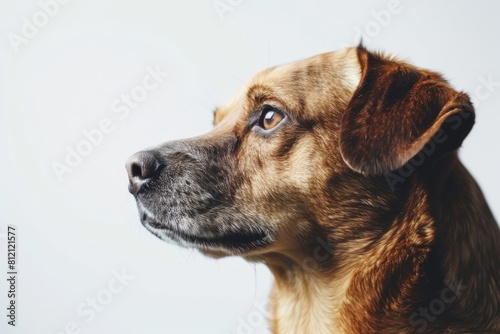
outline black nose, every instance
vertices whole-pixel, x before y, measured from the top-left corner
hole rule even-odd
[[[126,168],[128,173],[129,183],[129,192],[135,195],[140,191],[141,186],[159,174],[160,168],[162,165],[151,151],[143,151],[134,154],[127,160],[126,164]]]

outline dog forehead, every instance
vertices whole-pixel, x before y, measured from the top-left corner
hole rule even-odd
[[[319,54],[312,57],[287,64],[270,68],[259,73],[249,82],[264,85],[275,85],[280,86],[280,84],[299,85],[304,85],[322,78],[327,79],[332,79],[337,78],[345,84],[354,89],[356,88],[359,83],[361,75],[361,67],[359,63],[357,52],[357,48],[346,48],[341,50],[327,53]]]
[[[321,54],[291,63],[266,69],[253,76],[233,97],[229,102],[217,109],[214,120],[215,125],[224,119],[224,123],[231,123],[239,118],[247,111],[249,105],[260,99],[267,100],[277,99],[292,109],[299,109],[305,94],[310,93],[308,97],[310,101],[327,98],[324,94],[328,87],[339,92],[348,92],[353,93],[361,79],[361,67],[357,54],[357,48],[346,48],[338,51]]]

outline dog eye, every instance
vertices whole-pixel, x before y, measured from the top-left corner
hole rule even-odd
[[[259,122],[259,126],[265,130],[269,130],[275,128],[285,117],[281,112],[271,107],[265,107],[262,112],[260,116]]]

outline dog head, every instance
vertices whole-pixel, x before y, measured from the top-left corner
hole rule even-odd
[[[326,236],[338,245],[355,240],[374,240],[384,232],[383,219],[374,219],[389,213],[389,208],[399,205],[398,194],[387,182],[386,173],[405,166],[437,136],[444,138],[431,156],[425,156],[423,166],[459,147],[473,125],[473,109],[467,96],[454,90],[437,74],[358,47],[320,55],[298,62],[265,70],[248,82],[232,101],[216,110],[214,116],[214,129],[205,135],[185,140],[169,142],[134,155],[128,160],[129,190],[136,198],[142,224],[159,238],[189,247],[194,247],[211,256],[240,255],[248,257],[300,251],[318,236]]]

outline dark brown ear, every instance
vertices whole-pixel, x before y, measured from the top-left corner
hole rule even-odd
[[[361,80],[342,118],[340,136],[340,149],[344,160],[352,169],[364,174],[382,174],[401,167],[422,150],[426,144],[433,140],[433,136],[439,136],[440,152],[450,151],[458,148],[471,129],[474,123],[474,111],[468,96],[451,88],[441,76],[433,72],[418,69],[410,65],[392,60],[380,55],[371,53],[362,47],[358,47],[358,56],[362,71]]]

